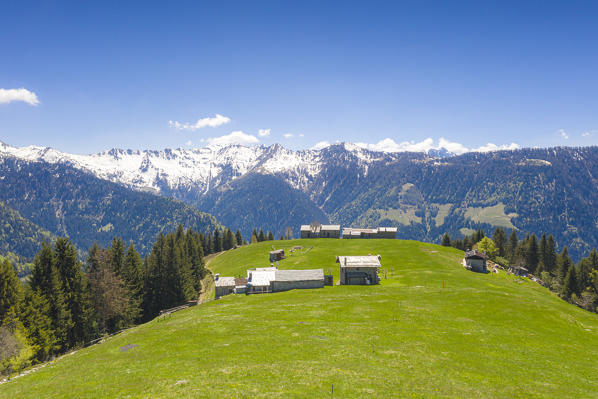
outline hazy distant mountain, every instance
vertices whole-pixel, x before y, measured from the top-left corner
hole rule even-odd
[[[229,227],[247,229],[253,226],[272,230],[279,236],[284,225],[291,224],[297,231],[300,222],[310,222],[312,217],[353,226],[393,225],[399,227],[399,237],[435,241],[446,231],[455,237],[479,227],[489,231],[498,226],[516,230],[522,234],[552,232],[560,246],[568,245],[575,257],[598,244],[598,151],[596,147],[578,148],[525,149],[484,153],[472,153],[456,156],[441,150],[433,153],[395,153],[373,152],[346,142],[316,150],[291,151],[279,145],[247,147],[236,145],[188,150],[183,149],[155,151],[112,150],[92,155],[71,155],[47,148],[35,147],[16,148],[0,144],[0,155],[65,164],[90,172],[99,177],[142,191],[150,191],[178,199],[215,213]],[[272,176],[279,180],[260,180],[260,176]],[[266,209],[280,210],[275,214]]]

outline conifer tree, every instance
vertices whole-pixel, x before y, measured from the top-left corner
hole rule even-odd
[[[92,308],[86,276],[83,275],[81,264],[77,258],[77,253],[73,244],[67,238],[60,238],[56,240],[54,255],[56,268],[60,277],[66,307],[72,318],[72,323],[67,331],[68,345],[72,347],[79,343],[83,343],[89,338],[90,332],[90,325],[92,314]]]
[[[213,238],[214,242],[214,252],[217,253],[222,251],[223,250],[222,241],[221,235],[219,229],[216,229],[214,232]]]
[[[544,270],[552,274],[554,274],[556,270],[557,258],[555,243],[554,237],[550,234],[547,239],[547,244],[543,262],[544,262]]]
[[[507,255],[510,262],[510,263],[514,263],[515,261],[516,255],[516,251],[519,242],[515,230],[513,230],[509,236],[507,245],[506,250],[506,255]]]
[[[125,259],[125,245],[123,240],[119,237],[114,237],[111,243],[110,253],[111,257],[110,261],[112,265],[113,271],[119,275],[120,277],[124,279],[124,273],[123,271]]]
[[[558,257],[557,264],[557,271],[556,276],[559,282],[562,284],[572,266],[572,262],[568,254],[568,250],[566,245],[561,253]]]
[[[444,233],[443,237],[442,238],[441,245],[444,246],[451,246],[451,239],[448,233]]]
[[[539,276],[541,272],[546,271],[545,260],[547,257],[548,245],[546,237],[547,236],[543,233],[539,243],[538,253],[539,257],[538,267],[536,271],[537,276],[538,274]]]
[[[561,297],[568,299],[574,294],[578,294],[577,290],[578,288],[578,283],[576,279],[576,272],[574,267],[570,267],[568,271],[565,278],[561,291]]]
[[[495,245],[498,251],[498,256],[503,257],[505,256],[506,252],[507,239],[505,231],[501,228],[500,227],[495,230],[495,231],[492,238]]]
[[[274,240],[274,236],[272,232],[273,231],[269,231],[268,235],[267,240],[272,241]]]
[[[258,237],[256,235],[252,234],[251,239],[251,244],[257,243],[258,241]]]
[[[238,229],[235,235],[236,237],[236,244],[240,246],[243,245],[243,238],[241,234],[241,231]]]
[[[587,289],[592,289],[592,273],[595,267],[598,266],[598,255],[595,249],[593,249],[588,257],[581,260],[578,265],[577,269],[577,273],[576,280],[577,278],[578,287],[577,292],[580,293]]]
[[[33,351],[33,358],[39,362],[47,360],[51,354],[56,353],[60,349],[54,332],[52,320],[50,316],[50,304],[46,298],[39,289],[34,291],[29,286],[25,290],[25,299],[21,318],[26,329]]]
[[[23,298],[22,286],[18,279],[16,271],[7,259],[3,260],[0,260],[0,324],[9,309],[13,308],[17,310],[20,306]]]
[[[42,248],[35,259],[30,281],[30,285],[33,290],[39,290],[41,294],[45,296],[49,303],[49,315],[52,321],[52,328],[55,334],[56,340],[56,344],[53,349],[55,351],[68,347],[68,333],[72,328],[73,323],[71,315],[65,302],[63,290],[59,274],[55,265],[54,253],[46,243],[42,243]]]
[[[143,262],[141,257],[134,247],[133,243],[131,243],[127,250],[124,262],[124,279],[131,301],[131,306],[139,311],[137,313],[134,318],[136,321],[140,315],[140,311],[143,299],[143,287],[144,281]]]
[[[527,241],[525,253],[525,262],[527,267],[531,273],[535,273],[537,269],[539,261],[538,245],[536,235],[532,234]]]
[[[258,242],[262,242],[265,241],[265,237],[264,233],[262,229],[261,228],[258,236]]]

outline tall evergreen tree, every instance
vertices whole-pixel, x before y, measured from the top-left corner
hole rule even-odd
[[[77,253],[73,244],[67,238],[60,238],[56,240],[54,255],[56,268],[60,277],[66,306],[71,316],[72,323],[67,331],[67,335],[68,345],[72,347],[79,343],[83,343],[89,338],[91,326],[92,309],[91,300],[88,289],[86,276],[83,275],[81,264],[77,258]]]
[[[241,231],[238,229],[235,235],[236,237],[236,244],[240,246],[243,245],[243,238],[241,234]]]
[[[8,260],[5,259],[4,261],[0,260],[0,323],[10,308],[14,308],[18,313],[18,308],[19,308],[23,298],[22,286],[13,267]]]
[[[214,252],[217,253],[222,251],[223,250],[222,241],[221,235],[219,229],[215,229],[213,237],[214,237]]]
[[[515,231],[514,229],[509,236],[506,249],[506,254],[511,264],[515,262],[516,254],[516,250],[518,246],[519,242],[518,238]]]
[[[587,289],[592,289],[592,273],[598,265],[598,255],[595,249],[593,249],[588,257],[581,260],[578,265],[577,270],[577,274],[576,278],[578,285],[577,293],[580,293]]]
[[[267,240],[272,241],[274,240],[274,236],[272,231],[269,231],[267,238]]]
[[[543,261],[544,263],[544,270],[552,274],[554,274],[556,270],[557,262],[556,244],[554,238],[551,233],[547,239],[547,243],[546,250]]]
[[[504,229],[499,227],[494,231],[493,238],[492,238],[498,251],[498,256],[503,257],[504,257],[506,253],[507,237],[505,232]]]
[[[55,265],[54,253],[46,243],[42,243],[42,248],[35,258],[30,281],[30,285],[33,290],[39,290],[41,294],[47,298],[50,306],[48,313],[52,321],[52,328],[55,333],[56,344],[52,350],[57,350],[68,347],[68,332],[73,328],[73,321],[69,310],[65,302],[64,294],[58,271]]]
[[[441,245],[444,246],[450,246],[451,244],[451,240],[450,236],[446,233],[445,232],[442,238]]]
[[[536,236],[533,233],[527,240],[525,255],[525,262],[527,267],[531,273],[535,273],[538,267],[539,260],[539,256],[538,245]]]
[[[60,348],[56,338],[52,320],[50,316],[51,312],[51,306],[47,299],[38,288],[35,292],[29,286],[25,290],[25,300],[21,318],[27,331],[28,337],[31,343],[33,352],[33,358],[38,361],[47,361],[51,354],[58,352]]]
[[[258,242],[262,242],[265,241],[265,235],[262,229],[261,228],[258,236]]]
[[[560,293],[562,298],[569,299],[574,294],[578,294],[578,283],[576,279],[576,272],[574,267],[571,267],[568,271],[564,280],[562,288]]]
[[[110,253],[111,257],[110,261],[112,265],[113,271],[123,278],[125,277],[123,271],[125,259],[125,245],[123,240],[119,237],[113,237],[111,244]]]
[[[548,255],[547,250],[548,252],[548,245],[546,237],[547,236],[543,233],[539,243],[538,253],[539,257],[538,267],[536,271],[536,274],[540,275],[541,272],[546,271],[545,260],[546,259]]]
[[[558,281],[562,284],[564,281],[569,271],[573,266],[572,262],[568,254],[568,250],[566,246],[565,246],[562,251],[559,255],[557,261],[557,269],[556,276]]]
[[[144,273],[143,268],[143,262],[141,257],[134,247],[133,242],[128,247],[124,262],[124,280],[131,299],[131,306],[139,310],[133,319],[137,320],[140,315],[140,311],[143,300]]]

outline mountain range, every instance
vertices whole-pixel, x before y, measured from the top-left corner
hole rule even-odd
[[[332,222],[355,227],[398,226],[398,237],[438,242],[445,231],[455,238],[479,228],[490,231],[497,227],[514,230],[521,236],[527,233],[553,233],[560,247],[567,245],[575,258],[598,245],[598,180],[598,147],[573,148],[525,149],[456,155],[443,151],[426,153],[406,152],[376,152],[348,143],[340,143],[317,150],[290,150],[279,145],[250,147],[237,145],[194,149],[136,150],[114,149],[91,155],[76,155],[36,146],[18,148],[0,143],[0,159],[14,158],[25,164],[39,163],[77,170],[139,192],[180,200],[215,217],[223,224],[233,229],[241,228],[245,236],[255,227],[271,230],[278,236],[290,225],[297,235],[299,225],[313,221]]]

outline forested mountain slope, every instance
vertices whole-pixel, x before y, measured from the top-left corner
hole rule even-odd
[[[69,237],[79,250],[86,251],[96,240],[101,245],[106,246],[114,236],[120,236],[127,242],[132,241],[143,255],[148,251],[159,233],[174,231],[179,223],[200,232],[211,231],[220,225],[215,218],[181,202],[147,193],[134,191],[63,164],[50,164],[43,162],[28,162],[8,157],[0,159],[0,200],[7,206],[17,211],[21,217],[55,235]],[[17,235],[3,236],[3,245],[10,247],[16,245]]]

